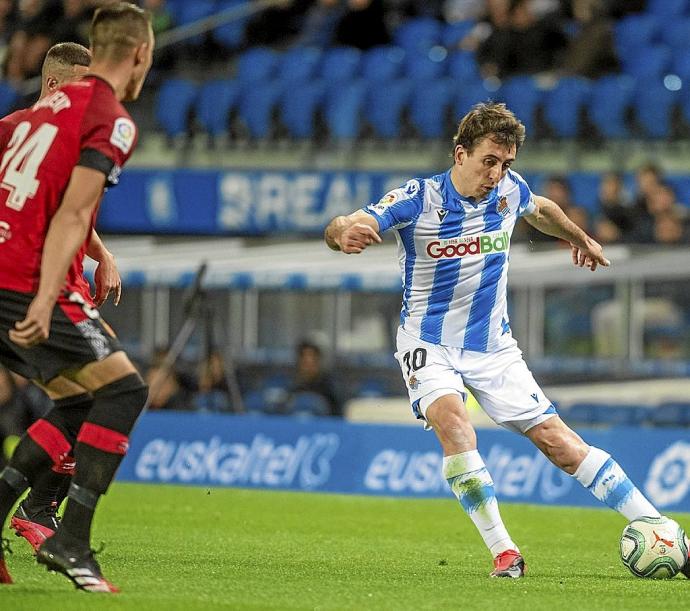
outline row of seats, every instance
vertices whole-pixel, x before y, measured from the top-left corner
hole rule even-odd
[[[489,99],[504,101],[524,122],[530,135],[564,138],[598,135],[610,139],[641,137],[660,139],[683,135],[690,123],[690,52],[686,79],[635,80],[628,76],[610,76],[592,81],[579,78],[561,78],[554,87],[544,88],[537,79],[527,76],[511,78],[499,85],[482,81],[462,59],[463,53],[456,54],[451,63],[459,68],[451,76],[435,75],[431,67],[438,64],[427,58],[418,62],[430,68],[400,76],[389,60],[379,63],[373,59],[395,55],[395,50],[387,47],[365,54],[361,72],[358,52],[352,48],[333,49],[322,56],[314,49],[296,49],[285,54],[277,76],[271,78],[273,52],[254,49],[240,60],[237,77],[230,79],[215,79],[199,84],[189,79],[173,78],[164,82],[159,91],[155,109],[157,120],[168,136],[176,137],[189,132],[192,116],[203,131],[213,136],[220,136],[229,132],[232,118],[237,118],[250,138],[259,140],[271,137],[279,124],[293,140],[315,138],[320,121],[334,141],[356,139],[368,125],[376,138],[393,139],[410,134],[423,139],[447,138],[457,119],[475,103]]]
[[[683,427],[690,427],[690,403],[669,402],[660,404],[656,406],[628,405],[615,405],[599,403],[576,403],[568,408],[559,408],[559,413],[563,419],[572,424],[602,426],[653,426],[662,427],[666,426]]]

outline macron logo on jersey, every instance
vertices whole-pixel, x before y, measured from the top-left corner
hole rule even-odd
[[[110,142],[124,153],[128,154],[132,147],[135,139],[136,129],[133,122],[129,118],[120,117],[115,120],[112,133],[110,138]]]
[[[506,231],[494,231],[472,236],[443,239],[431,241],[427,244],[426,251],[429,256],[434,259],[455,259],[467,256],[479,255],[483,256],[507,251],[509,246],[509,233]]]

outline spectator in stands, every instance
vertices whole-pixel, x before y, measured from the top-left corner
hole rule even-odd
[[[623,236],[624,241],[634,243],[650,243],[654,242],[653,233],[653,219],[650,210],[650,201],[663,181],[663,174],[660,168],[652,163],[646,163],[639,167],[636,173],[637,192],[633,209],[633,224],[631,230]]]
[[[180,377],[175,369],[166,369],[160,364],[155,364],[150,367],[145,376],[146,381],[149,386],[148,405],[148,410],[165,410],[190,411],[194,409],[194,404],[193,395],[181,382]]]
[[[198,409],[209,411],[226,411],[231,410],[231,399],[226,374],[226,364],[222,354],[218,350],[214,350],[199,364],[198,375],[198,389],[193,401]]]
[[[175,23],[174,18],[167,5],[166,0],[143,0],[143,7],[151,13],[152,17],[152,28],[156,38],[162,33],[167,31],[175,27]],[[175,65],[177,57],[174,47],[170,46],[163,48],[157,48],[155,53],[153,67],[154,71],[159,70],[163,71],[172,69]],[[155,79],[155,71],[154,75],[149,77]]]
[[[304,16],[314,0],[284,0],[278,4],[268,9],[257,13],[247,24],[245,38],[252,46],[259,45],[286,47],[298,36],[302,27]]]
[[[539,17],[531,0],[510,0],[507,26],[494,29],[487,39],[478,47],[477,56],[483,76],[504,78],[519,74],[531,74],[550,71],[559,66],[559,59],[567,44],[567,38],[560,23],[552,13]]]
[[[352,46],[365,51],[375,46],[389,43],[390,39],[385,20],[385,12],[382,0],[347,0],[345,13],[336,25],[334,42],[341,45]]]
[[[614,172],[609,172],[603,176],[599,187],[598,202],[599,217],[596,222],[595,231],[598,240],[605,243],[610,243],[624,241],[634,228],[635,213],[631,196],[624,187],[622,174]]]
[[[343,405],[331,376],[324,368],[322,360],[322,352],[319,346],[309,341],[303,341],[298,344],[296,352],[297,360],[295,376],[290,391],[290,397],[287,402],[288,406],[293,398],[300,393],[313,393],[324,398],[329,407],[329,416],[343,416]]]
[[[573,202],[571,189],[568,180],[565,176],[555,175],[546,179],[543,185],[543,195],[548,198],[557,203],[571,220],[586,231],[589,231],[589,218],[586,210],[582,207]],[[555,243],[560,240],[542,233],[536,230],[530,225],[527,232],[527,237],[531,243]]]
[[[17,22],[15,8],[13,0],[0,0],[0,65],[5,65],[10,41],[17,27]]]
[[[91,21],[95,8],[94,3],[83,0],[62,0],[62,18],[54,25],[53,36],[53,42],[76,42],[88,46],[89,42],[88,38],[88,34]]]
[[[617,71],[619,67],[619,62],[615,50],[613,38],[613,20],[606,17],[603,0],[572,0],[572,13],[578,29],[570,39],[562,59],[561,68],[565,74],[584,76],[588,78],[597,78],[604,74]]]
[[[660,183],[655,189],[651,191],[647,200],[647,210],[652,220],[652,230],[651,241],[661,244],[678,244],[687,242],[687,226],[688,216],[687,207],[677,201],[676,193],[672,186],[667,183]]]

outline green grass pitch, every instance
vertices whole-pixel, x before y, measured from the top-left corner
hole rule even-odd
[[[120,596],[78,593],[64,577],[46,572],[34,562],[28,545],[14,537],[8,562],[16,584],[0,587],[0,608],[9,610],[174,609],[434,609],[490,610],[543,609],[665,609],[690,607],[690,580],[647,581],[634,578],[621,564],[616,546],[625,521],[612,511],[503,504],[502,512],[509,529],[523,551],[530,570],[523,580],[489,580],[491,561],[469,519],[454,500],[413,500],[297,493],[124,484],[116,484],[100,505],[93,542],[106,541],[106,549],[98,556],[106,576],[123,589]],[[690,529],[690,514],[671,516]]]

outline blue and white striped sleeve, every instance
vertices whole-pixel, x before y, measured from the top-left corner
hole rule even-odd
[[[519,201],[517,213],[519,217],[532,214],[536,209],[536,204],[534,200],[534,196],[525,180],[516,172],[509,170],[512,180],[519,186]]]
[[[391,228],[398,229],[405,227],[415,220],[422,213],[423,197],[423,183],[417,180],[410,180],[403,186],[387,193],[377,202],[364,207],[363,210],[375,218],[379,225],[379,231],[383,232]]]

